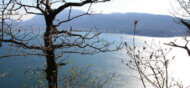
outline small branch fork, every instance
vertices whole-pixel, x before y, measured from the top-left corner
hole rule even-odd
[[[185,45],[183,46],[178,44],[174,41],[175,42],[166,43],[164,44],[171,46],[184,49],[186,50],[189,56],[190,56],[190,49],[188,48],[189,40],[188,41],[186,36],[184,39],[185,41]]]

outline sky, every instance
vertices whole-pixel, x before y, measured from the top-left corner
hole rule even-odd
[[[171,5],[174,5],[174,2],[177,0],[112,0],[111,2],[99,4],[93,6],[95,10],[100,11],[101,11],[102,9],[103,13],[108,13],[119,12],[123,13],[130,12],[134,12],[145,13],[162,14],[171,15],[169,11],[170,9],[171,11]]]
[[[165,15],[172,15],[171,13],[172,9],[172,5],[173,7],[177,7],[176,0],[112,0],[109,2],[98,4],[93,4],[92,9],[92,10],[97,12],[98,13],[102,12],[103,14],[116,13],[125,13],[129,12],[144,13],[158,14]],[[82,7],[73,8],[76,9],[85,11],[87,10],[89,5],[86,5]],[[29,15],[31,16],[26,16],[23,18],[27,19],[30,19],[33,15]],[[74,1],[78,1],[76,0],[71,0]]]
[[[129,12],[146,13],[156,14],[167,15],[173,15],[171,14],[172,8],[173,6],[175,9],[179,8],[178,4],[177,4],[176,0],[111,0],[111,1],[106,3],[98,4],[93,5],[93,10],[98,11],[96,12],[101,12],[101,11],[106,14],[111,13],[125,13]],[[84,10],[88,6],[85,6],[81,8],[77,8],[77,9]]]

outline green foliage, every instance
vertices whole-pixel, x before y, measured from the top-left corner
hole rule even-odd
[[[86,66],[80,67],[82,66],[77,66],[73,65],[70,69],[66,70],[64,66],[59,68],[62,69],[67,72],[60,72],[61,75],[58,76],[58,84],[59,88],[101,88],[107,86],[108,82],[111,82],[113,75],[108,74],[104,74],[104,75],[100,77],[95,75],[97,74],[93,71],[91,71],[92,64]],[[46,76],[44,69],[34,69],[30,68],[30,70],[25,71],[25,84],[22,86],[25,88],[31,88],[35,87],[40,88],[46,88],[48,87],[48,83],[45,76]],[[69,61],[68,63],[70,63]]]

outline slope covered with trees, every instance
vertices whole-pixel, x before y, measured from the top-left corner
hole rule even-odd
[[[111,14],[91,15],[85,16],[67,23],[60,26],[59,29],[70,28],[70,26],[71,26],[76,29],[82,30],[84,31],[92,29],[94,27],[98,28],[98,30],[102,32],[115,33],[120,33],[133,34],[133,22],[134,20],[138,20],[139,23],[137,27],[138,29],[137,31],[137,35],[148,36],[163,37],[180,36],[185,35],[187,30],[184,25],[183,25],[176,23],[175,18],[170,16],[164,15],[159,15],[140,13],[113,13]],[[34,25],[39,27],[43,27],[42,25],[46,26],[45,25],[45,21],[44,23],[43,17],[39,16],[35,16],[31,19],[23,22],[22,25]],[[67,15],[69,11],[70,10],[65,10],[67,11],[62,12],[58,15],[56,19],[67,19]],[[73,10],[72,12],[72,16],[78,15],[84,13],[84,12],[77,10]]]

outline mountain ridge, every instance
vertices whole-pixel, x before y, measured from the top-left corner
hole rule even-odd
[[[165,15],[159,15],[147,13],[113,13],[111,14],[91,15],[83,16],[79,18],[73,20],[60,26],[58,29],[64,29],[69,28],[72,26],[73,29],[80,30],[88,30],[93,28],[94,27],[98,28],[100,32],[116,33],[133,34],[133,32],[134,20],[138,20],[137,29],[137,35],[146,36],[164,37],[181,36],[185,35],[187,31],[187,29],[184,25],[178,24],[175,22],[174,21],[175,18],[171,16]],[[38,26],[42,28],[45,28],[45,22],[43,17],[41,16],[34,16],[32,19],[22,22],[22,25],[33,25]],[[56,18],[57,19],[62,20],[60,19],[65,19],[66,21],[68,14],[68,10],[65,11],[60,13]],[[84,13],[83,11],[75,10],[73,10],[72,13],[71,17]]]

